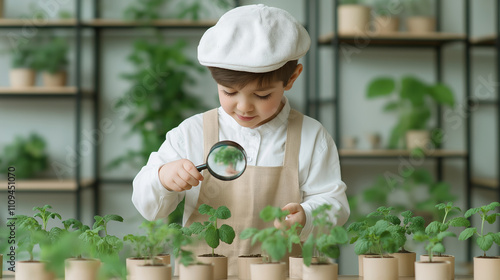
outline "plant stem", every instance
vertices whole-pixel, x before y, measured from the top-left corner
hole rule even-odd
[[[449,210],[447,209],[445,209],[445,213],[442,224],[445,224],[446,219],[449,212]]]

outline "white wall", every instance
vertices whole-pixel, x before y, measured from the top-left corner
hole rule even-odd
[[[360,148],[368,148],[366,134],[370,132],[381,132],[384,141],[396,119],[392,115],[381,113],[382,100],[367,100],[364,96],[366,85],[373,78],[383,75],[398,77],[404,74],[413,74],[431,83],[434,77],[433,52],[428,50],[361,48],[359,52],[348,59],[342,56],[341,67],[342,117],[341,122],[343,135],[358,136]],[[52,161],[66,162],[66,158],[71,154],[74,141],[74,103],[68,100],[48,99],[0,99],[0,149],[13,140],[15,135],[36,131],[47,139],[49,152]],[[128,149],[139,145],[138,137],[124,138],[128,128],[121,115],[112,109],[114,101],[124,93],[129,85],[118,75],[132,70],[132,65],[125,60],[131,51],[133,40],[147,35],[137,30],[104,30],[101,71],[102,75],[101,118],[111,120],[113,130],[106,134],[101,146],[103,166]],[[464,105],[464,47],[460,44],[453,44],[444,48],[444,80],[454,90],[459,107],[451,114],[459,119],[444,119],[447,136],[445,147],[452,149],[464,149],[465,120],[460,110]],[[473,124],[474,149],[473,170],[478,175],[494,177],[497,169],[496,109],[484,108],[474,113]],[[126,223],[112,226],[109,233],[121,236],[126,232],[135,232],[142,219],[131,203],[131,185],[103,185],[100,194],[102,215],[114,213],[124,216]],[[373,182],[375,176],[386,171],[397,172],[399,160],[369,161],[344,160],[342,164],[343,177],[349,187],[348,194],[356,194]],[[72,195],[34,194],[23,193],[17,196],[17,214],[29,214],[33,206],[52,204],[56,212],[63,213],[63,219],[74,216],[74,204]],[[494,52],[488,49],[473,51],[473,89],[484,80],[494,80],[496,90]],[[473,1],[473,36],[494,33],[493,0]],[[446,160],[445,179],[452,184],[454,194],[460,197],[458,205],[465,208],[464,162],[460,159]],[[443,0],[443,30],[447,32],[463,32],[463,1]],[[328,96],[332,91],[332,49],[321,47],[320,86],[322,96]],[[204,103],[217,107],[215,86],[208,73],[198,76],[198,84],[192,88]],[[305,23],[304,4],[308,1],[296,0],[242,1],[247,4],[260,2],[286,9],[300,21]],[[82,79],[84,87],[92,86],[92,67],[91,34],[85,31]],[[189,54],[194,58],[197,43],[202,31],[169,31],[164,32],[169,41],[180,37],[189,41]],[[47,3],[51,1],[6,0],[5,9],[8,16],[30,15],[26,8],[29,3]],[[332,6],[330,0],[320,0],[320,34],[332,31]],[[293,106],[304,112],[305,74],[288,94]],[[105,0],[102,15],[109,18],[120,18],[123,10],[130,1]],[[343,250],[341,274],[357,274],[353,252],[348,247]],[[135,167],[125,167],[111,171],[102,171],[105,178],[133,178],[139,169]],[[3,53],[0,57],[0,86],[8,86],[9,54]],[[450,242],[449,252],[456,255],[458,264],[465,262],[465,247],[463,243]],[[92,174],[92,153],[83,153],[84,177]],[[491,200],[491,192],[474,192],[474,206]],[[88,103],[85,107],[85,121],[82,134],[87,135],[92,132],[90,125],[91,108]],[[9,45],[9,32],[23,32],[19,30],[1,30],[0,49],[6,49]],[[74,10],[72,0],[54,0],[59,5],[51,7],[52,11],[59,9]],[[323,123],[331,132],[333,126],[330,114],[324,114]],[[474,96],[493,98],[497,92],[474,92]],[[91,18],[89,1],[85,1],[84,18]],[[90,211],[92,203],[88,192],[84,203],[86,211]],[[64,31],[57,31],[68,37],[74,51],[73,37]],[[0,197],[2,208],[6,205],[6,196],[2,193]],[[6,210],[0,208],[0,219],[6,219]],[[70,84],[75,84],[74,72],[70,70]],[[212,12],[214,19],[222,13],[215,8]],[[86,213],[85,220],[89,224],[92,217]],[[70,61],[74,61],[74,53],[70,52]],[[425,165],[433,170],[432,162]]]

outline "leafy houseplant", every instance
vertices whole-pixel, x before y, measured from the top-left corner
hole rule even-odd
[[[406,76],[401,79],[399,87],[397,89],[395,79],[386,77],[379,78],[372,80],[368,86],[366,97],[369,99],[383,97],[391,98],[384,108],[384,112],[396,112],[399,116],[398,122],[392,131],[389,139],[388,148],[393,149],[405,147],[410,148],[414,146],[404,145],[403,141],[408,131],[415,130],[425,130],[429,129],[428,122],[436,105],[446,105],[450,107],[454,107],[455,101],[451,88],[441,83],[433,84],[427,84],[415,77],[411,76]],[[425,147],[426,143],[416,143],[420,147]],[[436,141],[439,139],[432,139]]]
[[[43,44],[36,50],[33,65],[36,70],[43,72],[43,81],[44,85],[49,87],[66,85],[66,68],[68,64],[67,53],[68,55],[68,46],[65,40],[61,38],[54,37],[44,44]]]
[[[34,86],[35,82],[35,72],[33,68],[33,62],[35,54],[36,49],[34,45],[27,42],[19,42],[11,51],[11,69],[9,75],[10,83],[11,87],[17,88],[28,87]]]
[[[375,15],[374,22],[375,31],[380,33],[384,33],[397,32],[399,28],[400,21],[398,16],[402,10],[402,8],[400,4],[391,0],[375,0],[373,3],[373,8]]]
[[[39,134],[32,133],[29,137],[25,138],[20,136],[16,137],[14,142],[6,146],[5,146],[3,154],[0,158],[0,168],[5,171],[10,166],[16,166],[16,176],[19,178],[31,178],[46,170],[48,166],[48,159],[45,140]]]
[[[370,15],[370,7],[363,5],[364,1],[360,0],[341,0],[339,4],[338,11],[338,29],[339,33],[356,34],[365,34],[366,31],[368,31]]]

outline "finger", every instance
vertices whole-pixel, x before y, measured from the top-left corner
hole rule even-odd
[[[195,165],[190,161],[185,161],[183,164],[184,169],[194,178],[199,181],[201,181],[204,179],[202,175],[197,169]]]
[[[302,207],[297,203],[290,203],[286,205],[281,209],[283,210],[287,210],[292,214],[302,211]]]
[[[173,179],[174,183],[182,190],[180,191],[187,190],[188,190],[192,188],[192,186],[188,184],[178,176],[175,176]]]
[[[180,169],[178,174],[181,179],[187,184],[191,185],[192,186],[196,186],[198,185],[200,181],[198,180],[191,174],[186,170],[184,169]]]

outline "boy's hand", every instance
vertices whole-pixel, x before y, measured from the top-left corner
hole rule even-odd
[[[180,160],[174,161],[163,165],[159,170],[159,177],[160,181],[165,188],[170,191],[180,192],[191,189],[193,186],[197,186],[204,178],[193,163],[185,158]]]
[[[291,213],[286,217],[285,224],[287,228],[289,228],[295,223],[297,222],[303,226],[305,226],[306,220],[306,216],[305,212],[303,208],[300,204],[296,203],[289,203],[282,208],[282,210],[287,210]],[[275,220],[274,225],[277,229],[281,226],[279,222],[280,221]]]

